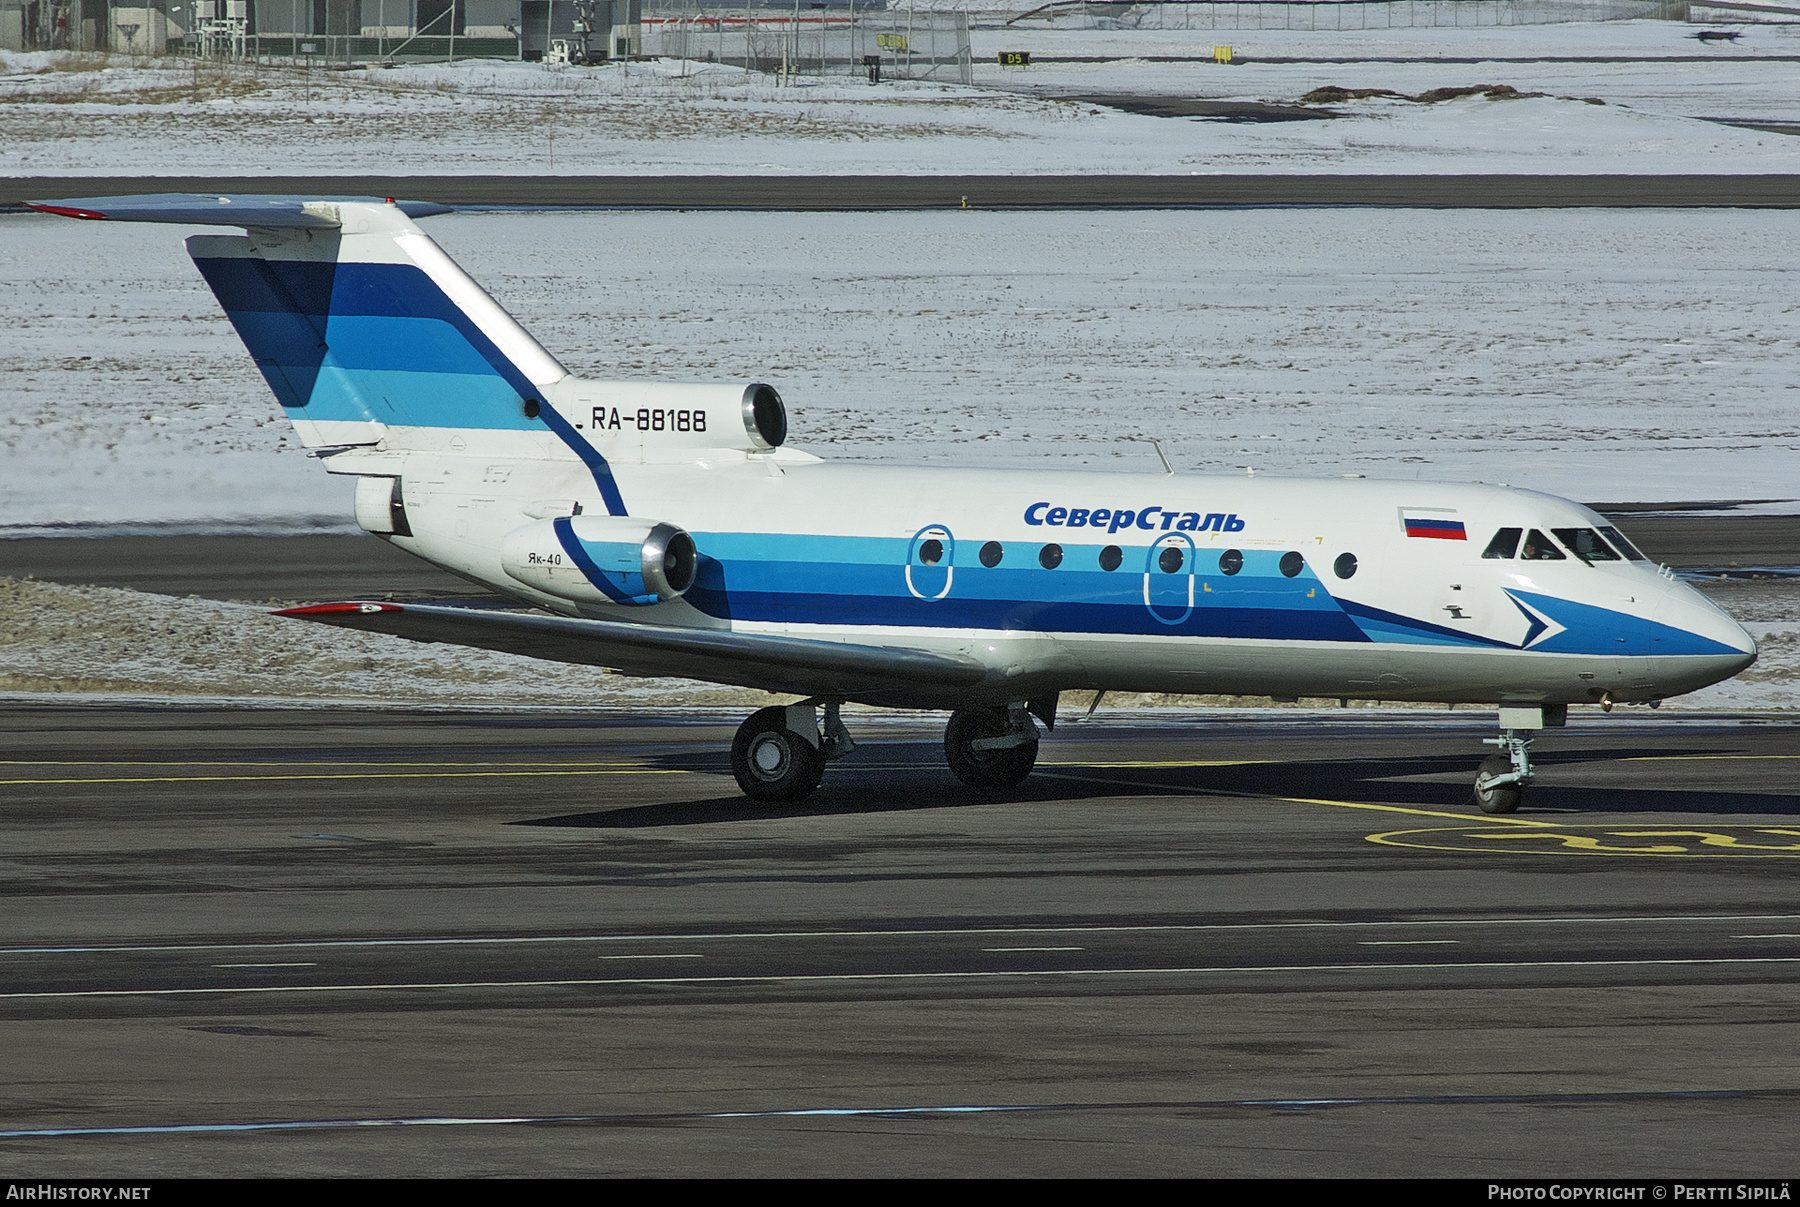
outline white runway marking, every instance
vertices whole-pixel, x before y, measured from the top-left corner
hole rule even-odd
[[[794,984],[831,982],[965,980],[986,978],[1188,976],[1244,974],[1489,970],[1544,968],[1607,968],[1800,964],[1800,957],[1719,957],[1606,960],[1495,961],[1391,964],[1356,963],[1311,965],[1141,967],[1109,969],[1046,969],[844,973],[781,975],[754,974],[652,978],[566,978],[537,980],[216,987],[182,987],[159,989],[0,992],[0,1000],[83,998],[110,996],[142,997],[217,994],[321,993],[472,989],[744,984]]]
[[[632,1123],[655,1124],[678,1121],[798,1118],[948,1116],[988,1113],[1187,1110],[1210,1108],[1293,1109],[1371,1105],[1448,1106],[1514,1104],[1570,1104],[1709,1099],[1794,1098],[1800,1091],[1788,1088],[1754,1089],[1710,1089],[1569,1093],[1442,1095],[1034,1103],[1017,1104],[800,1108],[754,1111],[473,1117],[435,1116],[24,1129],[0,1131],[0,1139],[106,1135],[142,1135],[397,1127],[596,1123]]]
[[[1022,947],[997,947],[981,948],[983,952],[995,953],[1014,952],[1074,951],[1081,951],[1086,949],[1078,946],[1026,946]]]
[[[1059,935],[1403,928],[1559,925],[1600,925],[1800,921],[1800,914],[1781,915],[1717,915],[1546,917],[1506,917],[1463,919],[1330,922],[1324,921],[1290,922],[1037,927],[966,927],[776,932],[703,932],[672,934],[575,935],[312,940],[247,943],[98,945],[0,948],[0,955],[213,951],[291,950],[316,948],[409,947],[635,942],[679,942],[771,939],[862,938],[975,935]]]

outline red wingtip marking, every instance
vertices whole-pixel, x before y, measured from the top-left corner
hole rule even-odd
[[[399,605],[367,602],[337,602],[277,610],[270,614],[277,616],[292,617],[306,617],[352,613],[376,614],[403,611]]]
[[[97,220],[104,220],[108,216],[101,212],[69,207],[41,204],[26,202],[28,208],[48,213],[82,219]]]

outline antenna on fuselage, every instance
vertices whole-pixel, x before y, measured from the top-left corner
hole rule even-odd
[[[1125,440],[1137,442],[1146,442],[1152,444],[1167,475],[1174,476],[1175,471],[1159,439],[1146,437],[1121,437]]]

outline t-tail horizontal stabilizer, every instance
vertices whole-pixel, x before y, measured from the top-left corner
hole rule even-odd
[[[354,196],[208,195],[187,194],[142,195],[33,201],[24,203],[30,208],[63,216],[94,220],[157,222],[190,225],[221,225],[270,229],[291,228],[331,229],[339,227],[342,219],[330,208],[340,203],[391,204],[409,218],[416,219],[453,212],[453,208],[435,203]]]

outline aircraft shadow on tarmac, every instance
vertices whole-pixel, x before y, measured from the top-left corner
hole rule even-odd
[[[1322,799],[1463,812],[1480,821],[1469,787],[1474,761],[1466,754],[1179,767],[1125,767],[1077,763],[1039,763],[1039,771],[1019,787],[1003,792],[979,792],[958,784],[936,760],[935,746],[871,746],[832,768],[820,789],[804,802],[764,803],[733,794],[522,820],[517,825],[628,829],[754,820],[885,813],[1004,804],[1024,805],[1147,796]],[[1736,750],[1631,749],[1548,752],[1534,761],[1541,775],[1527,794],[1521,815],[1619,814],[1764,815],[1800,818],[1800,793],[1657,786],[1642,782],[1659,763],[1617,763],[1620,759],[1730,755]],[[1609,761],[1620,770],[1615,782],[1598,785],[1557,784],[1557,768]],[[679,753],[656,761],[667,769],[723,773],[716,759]],[[1720,762],[1717,780],[1725,783],[1743,763]]]

